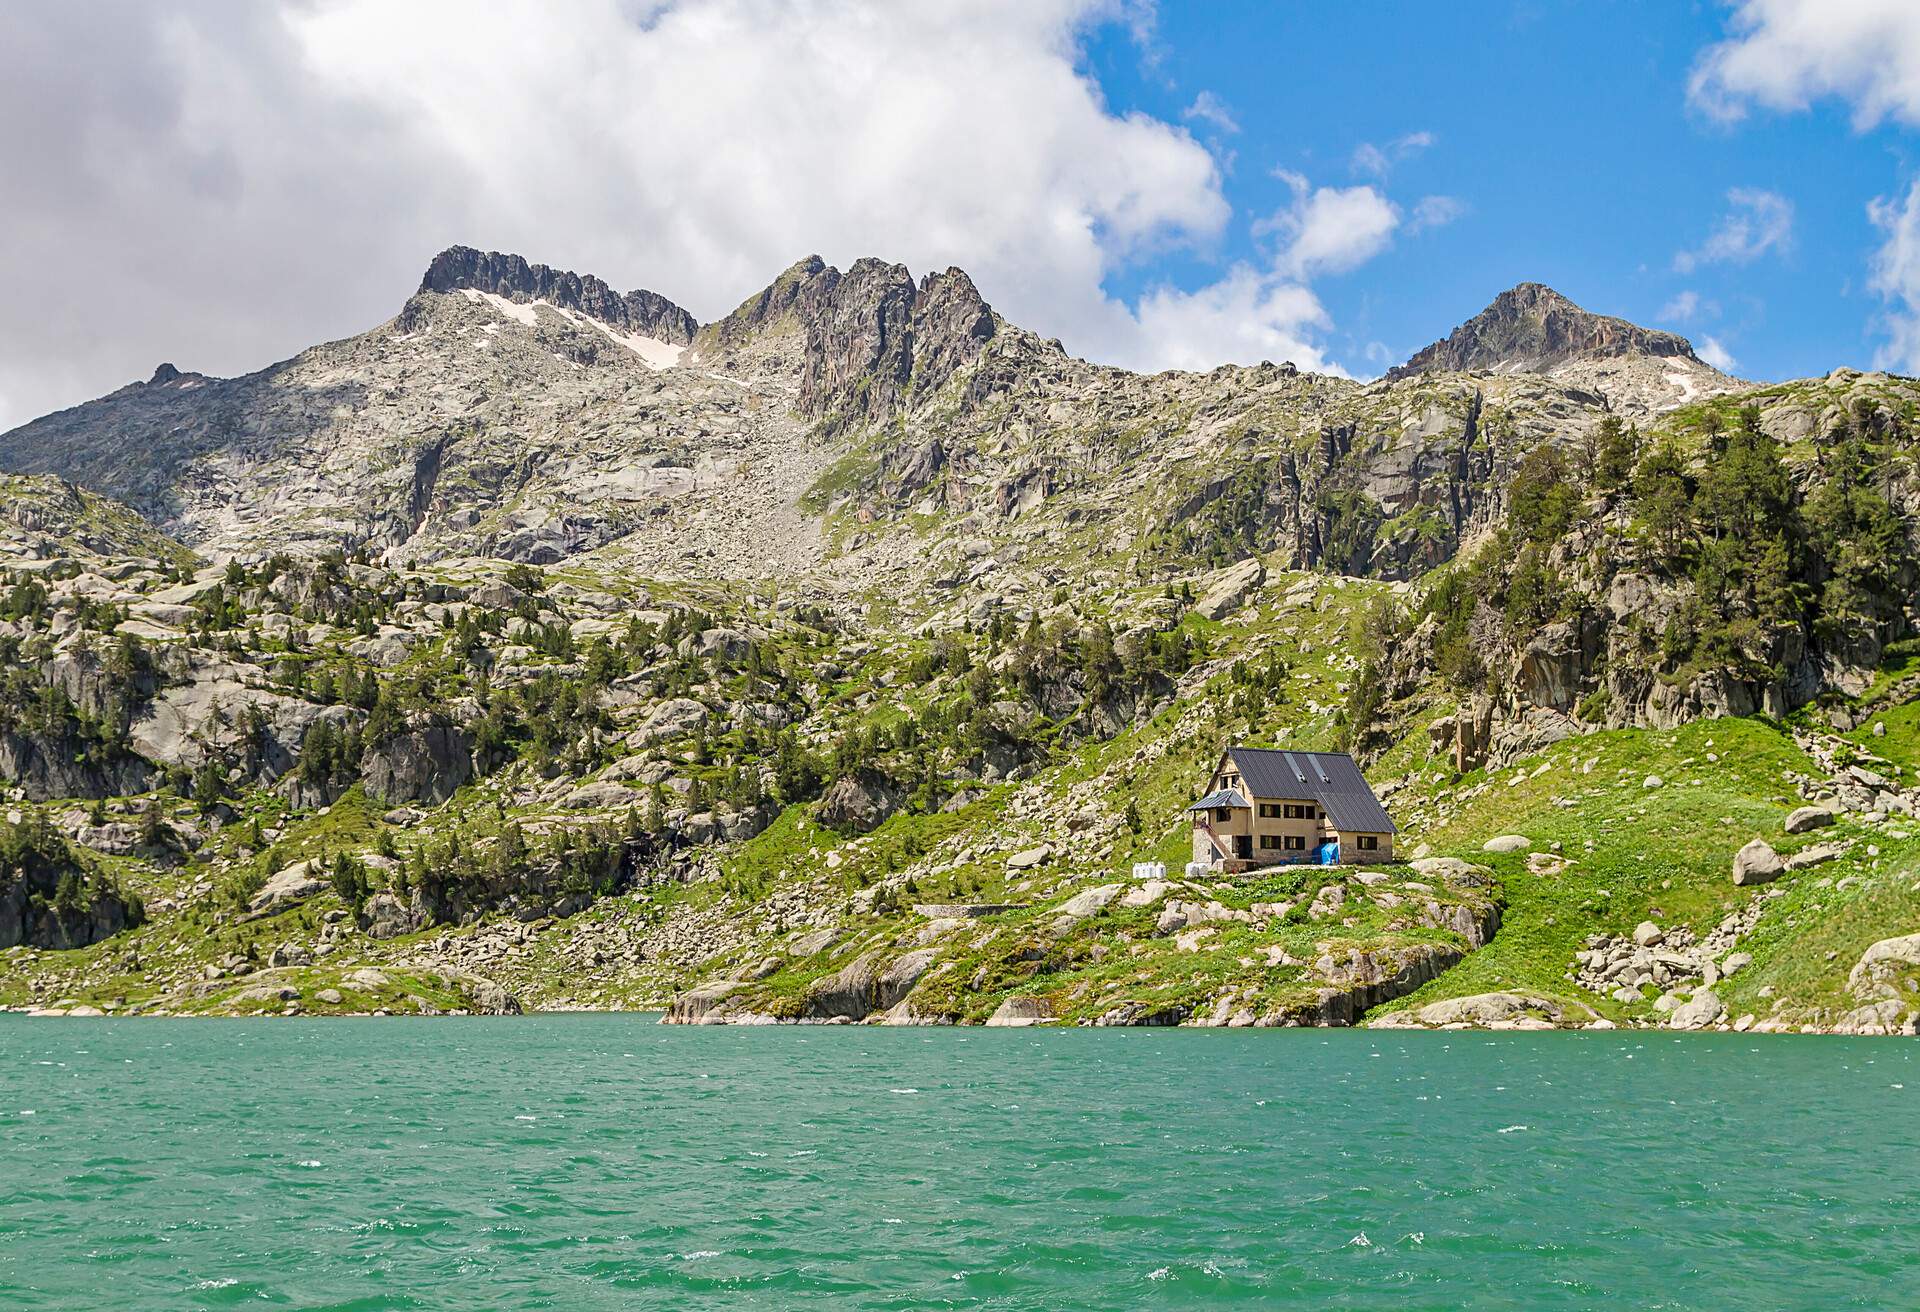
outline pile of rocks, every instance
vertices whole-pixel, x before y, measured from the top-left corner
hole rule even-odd
[[[1609,995],[1622,1002],[1636,1003],[1644,1000],[1643,990],[1650,985],[1668,994],[1695,984],[1708,988],[1752,962],[1749,954],[1732,950],[1740,935],[1750,928],[1761,904],[1757,900],[1727,918],[1702,940],[1688,927],[1664,928],[1651,921],[1641,922],[1630,935],[1591,934],[1575,957],[1569,977],[1584,988]]]
[[[1891,763],[1863,752],[1860,745],[1840,738],[1803,732],[1795,734],[1798,745],[1826,771],[1827,779],[1802,778],[1799,785],[1802,797],[1819,805],[1794,812],[1796,818],[1816,811],[1843,812],[1864,823],[1879,824],[1895,816],[1920,817],[1920,789],[1904,787],[1890,775],[1898,769]],[[1801,832],[1788,823],[1788,832]],[[1811,828],[1821,824],[1817,818]]]

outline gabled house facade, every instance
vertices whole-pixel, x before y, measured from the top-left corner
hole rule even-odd
[[[1265,865],[1293,863],[1347,864],[1391,861],[1396,828],[1351,756],[1344,753],[1286,751],[1235,746],[1226,750],[1218,760],[1204,795],[1187,809],[1193,820],[1192,861],[1233,873]]]

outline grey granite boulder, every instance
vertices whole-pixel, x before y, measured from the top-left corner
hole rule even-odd
[[[275,915],[325,890],[327,886],[313,861],[300,861],[275,872],[249,900],[249,913],[258,916]]]
[[[1848,989],[1857,997],[1865,999],[1896,995],[1900,980],[1910,975],[1920,975],[1920,933],[1880,940],[1867,947],[1848,975]]]
[[[1207,619],[1218,620],[1240,608],[1265,579],[1265,568],[1257,558],[1249,556],[1221,571],[1212,578],[1205,593],[1194,608],[1196,612]]]
[[[1785,871],[1785,865],[1779,854],[1763,839],[1755,838],[1742,847],[1733,860],[1733,881],[1736,886],[1747,886],[1767,883],[1779,878]]]
[[[1834,823],[1836,817],[1832,809],[1822,806],[1811,805],[1798,808],[1791,812],[1784,821],[1785,832],[1792,834],[1804,833]]]

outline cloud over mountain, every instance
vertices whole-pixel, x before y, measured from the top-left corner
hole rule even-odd
[[[12,7],[0,17],[0,111],[38,128],[0,141],[0,171],[35,183],[14,193],[0,276],[39,308],[0,327],[0,424],[147,373],[157,358],[224,372],[391,313],[390,295],[427,254],[455,239],[540,251],[673,296],[707,319],[758,273],[812,249],[844,262],[874,252],[921,267],[967,266],[1011,316],[1064,337],[1077,352],[1148,364],[1167,361],[1197,340],[1233,340],[1245,326],[1198,320],[1177,343],[1154,338],[1155,322],[1102,291],[1109,273],[1145,252],[1214,240],[1231,218],[1214,158],[1180,125],[1113,110],[1075,64],[1081,35],[1115,10],[1099,0],[988,0],[968,6],[901,6],[846,0],[797,7],[765,0],[586,0],[559,22],[544,6],[494,6],[480,23],[465,4],[328,0],[300,8],[123,6],[112,21],[64,6]],[[1193,301],[1189,321],[1229,299],[1230,286]]]

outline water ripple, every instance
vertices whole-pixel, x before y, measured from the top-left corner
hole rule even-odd
[[[1918,1274],[1909,1221],[1920,1206],[1920,1132],[1911,1046],[1868,1040],[1475,1035],[662,1029],[641,1018],[577,1016],[506,1021],[100,1022],[83,1027],[0,1018],[0,1308],[212,1308],[267,1303],[322,1309],[980,1308],[1175,1307],[1875,1308],[1906,1305]]]

